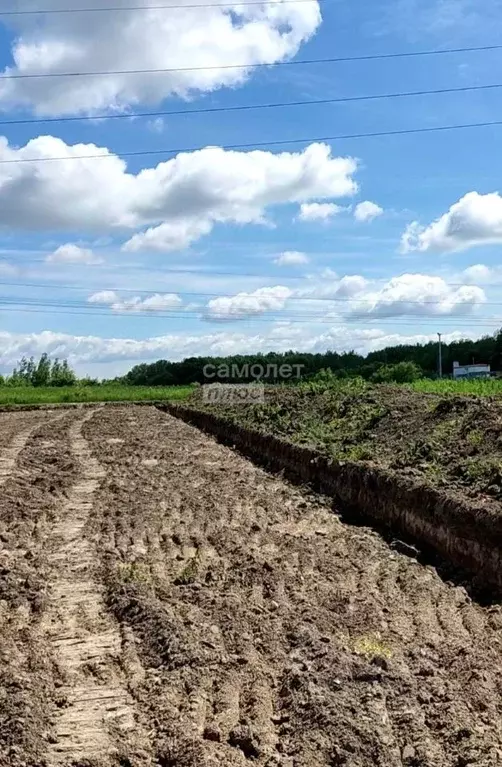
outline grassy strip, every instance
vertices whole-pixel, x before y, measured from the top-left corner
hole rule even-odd
[[[0,405],[6,405],[17,404],[22,405],[64,403],[132,401],[185,400],[192,392],[192,387],[137,387],[118,385],[97,385],[81,387],[77,386],[65,387],[0,387]]]
[[[442,395],[467,395],[490,396],[498,396],[502,395],[502,379],[494,378],[486,379],[473,379],[456,381],[452,379],[435,380],[423,379],[417,381],[409,385],[416,391],[427,393],[436,393]]]

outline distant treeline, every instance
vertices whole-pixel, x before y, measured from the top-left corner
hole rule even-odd
[[[179,362],[163,360],[150,364],[137,365],[123,377],[103,383],[119,383],[134,386],[184,386],[189,384],[218,382],[222,383],[237,382],[246,383],[258,380],[271,383],[295,380],[300,372],[302,380],[312,379],[324,370],[341,378],[358,376],[376,382],[394,381],[403,382],[423,377],[436,377],[438,370],[438,343],[392,346],[363,356],[354,352],[340,353],[333,351],[316,354],[294,352],[242,355],[223,357],[192,357]],[[38,359],[22,358],[10,376],[0,377],[0,385],[16,387],[26,386],[39,387],[94,386],[100,383],[96,379],[78,378],[66,360],[50,359],[46,353]],[[454,361],[464,364],[489,363],[494,371],[502,371],[502,329],[492,336],[486,336],[476,341],[464,340],[442,345],[443,373],[451,376]]]
[[[139,364],[120,380],[125,384],[154,386],[179,385],[217,381],[222,383],[235,381],[250,382],[258,377],[267,382],[283,380],[284,376],[276,374],[282,369],[290,367],[295,371],[300,365],[303,379],[311,378],[322,370],[330,370],[340,377],[361,376],[368,380],[382,378],[382,369],[405,363],[413,363],[419,374],[428,377],[434,377],[438,370],[438,342],[425,344],[393,346],[363,356],[353,352],[343,353],[332,351],[316,354],[294,352],[242,355],[223,357],[192,357],[179,362],[160,360],[152,364]],[[490,363],[493,370],[502,371],[502,330],[491,336],[486,336],[477,341],[466,340],[443,344],[442,352],[444,375],[452,374],[454,360],[461,364]],[[259,368],[263,373],[259,376],[255,375]]]
[[[87,378],[79,379],[67,360],[52,359],[45,353],[37,360],[33,357],[29,358],[23,357],[18,363],[10,375],[4,376],[0,375],[0,386],[17,388],[26,387],[44,388],[49,387],[87,386],[98,385],[98,380]]]

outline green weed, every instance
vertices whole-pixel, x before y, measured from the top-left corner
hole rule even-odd
[[[177,585],[189,585],[194,583],[197,579],[199,573],[200,565],[200,559],[198,553],[191,559],[190,559],[178,577],[176,578],[175,583]]]
[[[117,572],[119,581],[124,584],[151,584],[152,580],[150,569],[145,563],[133,562],[131,563],[120,563],[117,568]]]
[[[474,447],[478,447],[482,444],[483,440],[483,433],[479,430],[474,430],[467,435],[467,441]]]
[[[447,396],[452,395],[502,396],[502,379],[496,378],[488,378],[486,379],[474,379],[458,381],[451,379],[434,380],[422,379],[407,386],[419,392],[443,394]]]

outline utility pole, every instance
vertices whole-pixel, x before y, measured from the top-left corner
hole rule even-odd
[[[440,380],[443,376],[442,363],[442,334],[438,332],[439,346],[438,366],[439,370],[439,376]]]

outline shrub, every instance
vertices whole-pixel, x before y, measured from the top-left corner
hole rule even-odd
[[[412,362],[401,362],[394,365],[385,365],[372,375],[371,380],[374,383],[413,383],[423,377],[423,372],[418,365]]]

